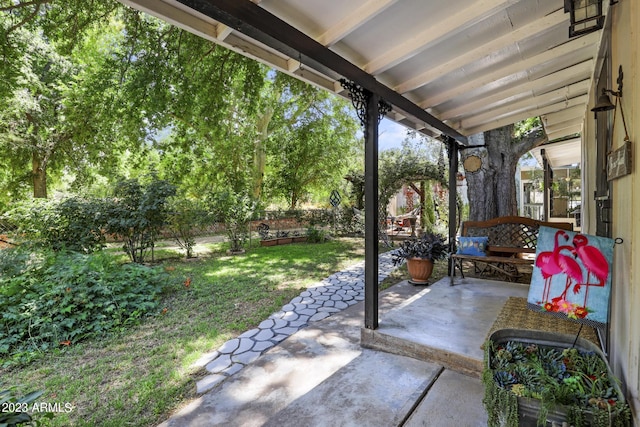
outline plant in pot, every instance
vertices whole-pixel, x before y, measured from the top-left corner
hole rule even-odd
[[[295,231],[292,233],[293,243],[302,243],[307,241],[307,236],[302,233],[299,231]]]
[[[409,239],[404,241],[396,251],[393,256],[393,261],[394,265],[398,265],[406,260],[409,273],[411,280],[408,281],[413,284],[427,284],[433,270],[433,266],[435,261],[444,259],[448,256],[449,250],[448,246],[445,242],[445,237],[439,233],[427,232],[418,237]]]
[[[293,239],[288,231],[278,231],[276,234],[278,245],[281,245],[288,244],[292,243]]]
[[[494,332],[485,345],[485,366],[482,378],[485,388],[484,404],[488,415],[488,427],[542,426],[553,425],[627,427],[631,425],[631,414],[618,383],[600,349],[589,341],[561,334],[529,330],[504,329]]]
[[[260,241],[261,246],[273,246],[277,245],[277,238],[270,233],[270,229],[269,225],[265,223],[261,223],[258,227],[258,232],[261,240]]]

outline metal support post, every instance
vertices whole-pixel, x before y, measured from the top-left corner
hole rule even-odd
[[[376,329],[379,323],[378,304],[378,248],[379,244],[378,235],[379,220],[378,183],[378,125],[383,116],[390,111],[391,106],[375,94],[352,82],[341,79],[341,83],[348,91],[364,130],[365,148],[365,277],[365,328]]]
[[[456,140],[450,137],[446,137],[445,143],[447,144],[449,159],[449,177],[448,181],[449,189],[449,248],[451,254],[456,250],[456,233],[458,216],[457,213],[457,183],[458,161],[458,146]],[[453,268],[451,258],[449,258],[448,270],[450,275],[453,277]],[[452,277],[451,284],[453,284],[453,279]]]
[[[376,329],[379,323],[378,304],[378,248],[379,244],[378,237],[379,218],[378,187],[378,106],[379,96],[370,93],[367,100],[366,111],[367,118],[364,135],[365,139],[365,329]]]

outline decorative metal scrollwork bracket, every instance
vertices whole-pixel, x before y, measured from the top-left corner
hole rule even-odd
[[[343,79],[338,80],[344,88],[349,91],[349,96],[355,109],[362,126],[366,129],[368,123],[367,120],[367,105],[371,95],[370,91],[353,82]],[[391,111],[391,105],[384,100],[380,99],[378,103],[378,124],[386,114]]]

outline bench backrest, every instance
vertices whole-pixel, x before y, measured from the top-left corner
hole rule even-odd
[[[539,228],[540,226],[544,226],[573,231],[573,224],[569,222],[548,222],[540,221],[525,217],[513,216],[505,216],[492,219],[485,221],[467,221],[463,222],[461,236],[475,237],[488,236],[488,250],[492,252],[535,253]]]

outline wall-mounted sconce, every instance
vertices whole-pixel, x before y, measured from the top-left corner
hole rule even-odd
[[[590,111],[597,113],[603,111],[609,111],[615,109],[615,104],[612,103],[608,95],[609,93],[617,98],[622,98],[623,76],[622,66],[620,66],[617,80],[618,86],[618,91],[613,91],[609,89],[603,88],[602,92],[597,101],[596,105]]]
[[[589,33],[603,28],[605,18],[603,14],[602,0],[564,0],[564,7],[565,13],[570,13],[570,18],[569,37],[573,37]]]

